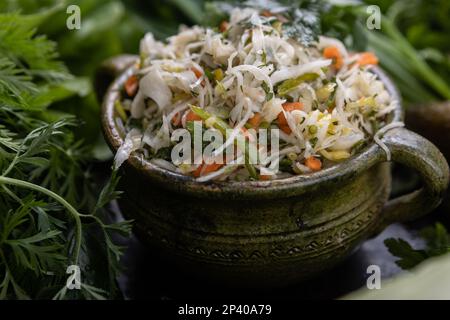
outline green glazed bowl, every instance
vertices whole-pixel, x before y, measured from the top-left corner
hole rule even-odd
[[[422,189],[396,199],[388,201],[391,186],[390,163],[386,162],[386,153],[374,142],[349,160],[312,174],[297,176],[282,180],[268,181],[224,182],[198,183],[192,178],[162,169],[144,160],[138,153],[134,153],[122,168],[122,189],[124,193],[119,202],[120,207],[126,217],[135,219],[135,232],[141,240],[189,273],[195,274],[212,281],[241,286],[283,286],[303,280],[332,267],[344,259],[367,238],[374,236],[391,223],[411,220],[428,213],[440,203],[449,182],[449,169],[446,161],[438,149],[426,139],[406,129],[401,128],[389,131],[382,139],[392,153],[392,160],[413,168],[419,172],[423,181]],[[135,69],[133,65],[137,58],[132,56],[111,59],[103,65],[98,75],[98,94],[103,96],[102,90],[109,81],[114,80],[104,96],[103,103],[102,120],[105,139],[115,153],[123,141],[124,134],[115,124],[114,101],[120,98],[121,87]],[[395,99],[401,100],[393,84],[380,69],[374,69]],[[403,113],[400,107],[393,114],[391,121],[402,121]]]

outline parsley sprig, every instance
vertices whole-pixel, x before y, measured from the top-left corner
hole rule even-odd
[[[390,253],[399,258],[396,262],[397,265],[403,269],[410,269],[416,266],[428,258],[445,254],[450,252],[450,236],[442,223],[437,223],[433,226],[428,226],[420,231],[420,236],[426,241],[426,247],[423,249],[415,249],[406,241],[400,238],[390,238],[385,240],[385,244],[390,252]]]

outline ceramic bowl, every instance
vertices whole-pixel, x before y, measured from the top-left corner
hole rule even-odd
[[[175,173],[156,166],[143,159],[137,152],[133,154],[122,168],[122,189],[124,193],[119,203],[124,215],[135,220],[135,232],[141,240],[187,272],[215,281],[242,286],[283,286],[303,280],[332,267],[344,259],[364,240],[375,235],[391,223],[411,220],[428,213],[440,203],[449,181],[448,164],[438,149],[426,139],[404,128],[390,130],[382,139],[392,153],[392,161],[401,163],[419,171],[423,181],[423,187],[413,193],[388,201],[391,186],[390,163],[386,161],[386,153],[377,144],[372,143],[359,153],[346,161],[312,174],[295,176],[287,179],[271,181],[223,182],[198,183],[193,178]],[[115,123],[114,101],[121,98],[121,89],[125,81],[135,70],[135,57],[128,56],[112,59],[103,65],[98,76],[100,87],[114,78],[103,99],[102,123],[106,140],[114,153],[122,143],[124,135]],[[401,101],[395,86],[381,70],[376,68],[374,72],[379,76],[393,97]],[[394,112],[390,121],[402,121],[403,113],[400,106]]]

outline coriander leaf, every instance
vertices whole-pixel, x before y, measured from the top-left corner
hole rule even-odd
[[[439,222],[434,225],[424,228],[420,231],[420,235],[426,242],[426,248],[423,250],[416,250],[412,248],[410,244],[403,240],[390,238],[385,240],[385,244],[391,253],[395,256],[401,258],[396,263],[404,269],[409,269],[415,266],[424,260],[428,258],[444,254],[450,252],[450,236],[444,226]]]
[[[314,41],[316,41],[321,33],[321,23],[320,14],[329,8],[326,1],[322,0],[298,0],[292,1],[254,0],[249,0],[242,2],[238,1],[218,2],[214,2],[206,6],[207,16],[205,23],[208,25],[218,25],[218,23],[226,18],[234,7],[246,7],[255,9],[261,11],[269,11],[275,16],[268,18],[262,17],[264,23],[268,23],[278,19],[280,15],[287,21],[282,24],[284,32],[287,36],[293,38],[303,45],[308,46]],[[247,23],[251,24],[251,21],[243,22],[244,24]]]
[[[399,266],[403,269],[410,269],[414,267],[423,261],[427,258],[425,251],[421,250],[416,250],[411,247],[409,243],[402,239],[395,239],[391,238],[384,241],[384,242],[388,249],[390,253],[396,257],[401,258],[395,262]]]

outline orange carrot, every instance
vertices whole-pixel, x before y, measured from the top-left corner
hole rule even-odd
[[[274,14],[268,10],[264,10],[259,14],[262,16],[266,17],[270,17],[274,16]]]
[[[279,128],[284,132],[287,134],[291,134],[292,132],[292,131],[288,125],[280,125]]]
[[[261,122],[262,118],[260,113],[255,113],[253,117],[248,120],[248,123],[254,128],[260,127],[259,126]]]
[[[379,61],[375,54],[371,52],[365,52],[361,53],[359,58],[357,62],[360,66],[367,65],[377,65]]]
[[[191,69],[192,73],[193,71],[194,73],[197,78],[198,79],[202,77],[203,75],[203,73],[198,69],[194,67],[192,67]]]
[[[311,156],[307,158],[305,162],[305,165],[313,171],[320,171],[322,168],[322,164],[321,160],[312,156]]]
[[[340,69],[343,65],[343,61],[344,62],[341,54],[338,48],[334,46],[329,46],[331,47],[326,47],[323,52],[323,56],[328,59],[332,59],[333,61],[333,65],[336,69]]]
[[[244,137],[251,142],[254,142],[255,140],[254,136],[251,134],[249,132],[245,127],[242,127],[240,130]]]
[[[300,102],[287,102],[288,103],[284,103],[282,106],[285,111],[290,112],[296,110],[302,110],[303,104]]]
[[[201,121],[202,119],[196,114],[191,110],[190,110],[186,116],[186,120],[187,122],[190,121]]]
[[[270,178],[273,176],[269,175],[259,175],[259,179],[263,181],[267,181],[272,179]]]
[[[203,73],[198,69],[194,67],[192,67],[191,70],[195,75],[197,79],[201,78],[203,75]],[[207,84],[206,83],[204,79],[201,83],[201,84],[203,87]]]
[[[222,21],[219,27],[220,32],[222,33],[226,31],[226,29],[227,31],[229,27],[229,23],[225,20],[223,21]]]
[[[341,55],[338,48],[334,46],[328,46],[330,47],[326,47],[323,52],[323,56],[328,59],[337,58],[335,57],[341,56]]]
[[[278,113],[278,124],[281,130],[286,133],[289,134],[292,132],[288,125],[287,120],[283,112]],[[287,112],[290,112],[296,110],[302,110],[303,104],[300,102],[294,102],[290,103],[285,103],[282,105],[283,109]]]
[[[126,92],[129,97],[133,97],[136,95],[138,88],[139,82],[138,84],[138,79],[136,75],[131,75],[127,80],[124,87]]]
[[[216,171],[220,169],[223,165],[224,164],[218,164],[216,163],[208,164],[205,163],[201,165],[193,172],[194,177],[198,177],[203,176]]]
[[[198,166],[196,170],[192,173],[194,177],[200,177],[203,166],[204,165],[199,165],[201,166]]]
[[[176,113],[171,120],[172,124],[175,126],[179,126],[181,123],[181,118],[180,113]]]

